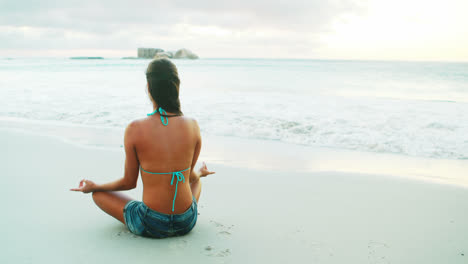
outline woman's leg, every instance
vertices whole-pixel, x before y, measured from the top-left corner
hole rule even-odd
[[[194,195],[198,205],[198,201],[201,193],[201,180],[199,179],[195,182],[190,183],[190,187],[192,192],[192,195]]]
[[[125,195],[120,192],[93,192],[92,196],[94,201],[98,207],[108,214],[125,224],[123,214],[123,210],[128,201],[132,200],[131,198]]]

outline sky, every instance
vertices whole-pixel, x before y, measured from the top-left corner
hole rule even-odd
[[[112,57],[135,56],[138,47],[161,48],[165,50],[176,50],[180,48],[188,48],[203,58],[295,58],[328,59],[398,60],[468,61],[468,18],[465,14],[468,9],[468,0],[265,0],[240,0],[232,1],[210,0],[185,1],[179,0],[136,0],[132,1],[112,0],[61,0],[0,0],[0,57],[49,57],[94,56]]]

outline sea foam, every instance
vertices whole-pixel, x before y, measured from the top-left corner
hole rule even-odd
[[[195,61],[176,61],[180,73],[181,85],[180,93],[183,113],[197,118],[203,134],[279,141],[294,144],[435,158],[468,159],[468,63],[379,62],[298,60],[264,60],[202,59]],[[122,129],[132,120],[145,117],[152,109],[146,93],[145,71],[149,60],[122,60],[16,59],[0,61],[0,117],[50,121]]]

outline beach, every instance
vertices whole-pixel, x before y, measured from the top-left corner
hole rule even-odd
[[[203,179],[198,221],[194,229],[186,236],[160,240],[138,237],[130,233],[124,225],[99,210],[89,195],[68,191],[84,178],[103,183],[122,177],[124,167],[123,134],[128,122],[144,117],[152,109],[146,91],[144,73],[149,60],[72,60],[60,58],[17,58],[0,62],[0,165],[4,190],[0,194],[5,206],[0,222],[2,227],[0,263],[150,263],[167,261],[173,263],[193,261],[197,263],[283,263],[292,261],[309,263],[468,263],[468,229],[468,103],[466,63],[249,59],[202,59],[195,61],[176,61],[181,80],[180,96],[183,113],[198,120],[203,140],[199,163],[204,161],[215,174]],[[127,193],[140,201],[142,189],[140,180],[137,187]]]
[[[0,264],[108,264],[187,263],[222,264],[468,264],[468,48],[468,0],[429,1],[419,0],[252,1],[66,1],[2,1],[0,32],[0,134],[1,212]],[[95,190],[120,190],[134,187],[136,171],[145,168],[145,203],[126,203],[123,220],[120,213],[127,199],[113,194],[81,192]],[[189,223],[193,229],[184,236],[158,239],[134,235],[151,233],[149,225],[159,230],[164,227],[168,234],[183,233],[178,227]],[[162,213],[178,212],[190,199],[189,186],[197,204],[197,223],[193,212],[156,219]],[[121,193],[141,202],[144,190],[139,173],[136,188]],[[189,177],[188,165],[200,149],[199,157]],[[197,178],[202,176],[200,199]]]
[[[186,236],[159,240],[138,237],[130,233],[121,223],[102,212],[93,204],[91,196],[68,191],[84,177],[101,183],[119,177],[123,174],[124,154],[122,150],[79,146],[54,137],[1,127],[0,132],[3,189],[1,196],[5,209],[0,222],[5,227],[2,233],[0,263],[94,263],[103,262],[126,263],[150,263],[162,261],[177,263],[192,261],[199,263],[284,263],[288,261],[315,263],[466,263],[468,251],[468,189],[460,184],[443,184],[405,176],[335,171],[303,171],[295,169],[294,163],[278,160],[271,163],[283,163],[280,169],[257,168],[241,165],[232,166],[214,162],[207,164],[217,173],[204,179],[199,206],[199,219],[194,230]],[[251,147],[253,152],[263,152],[268,156],[268,142],[263,142],[260,150],[257,144]],[[138,187],[128,193],[136,199],[141,199],[141,181]],[[206,152],[210,153],[210,137],[204,139]],[[240,149],[224,147],[224,151],[233,153]],[[203,149],[200,160],[205,157]]]

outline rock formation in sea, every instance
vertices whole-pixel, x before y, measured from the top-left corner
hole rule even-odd
[[[157,48],[138,48],[138,57],[141,58],[152,58],[159,52],[163,52],[164,50]]]
[[[173,57],[175,59],[198,59],[199,57],[195,54],[189,50],[184,48],[183,48],[181,49],[180,49],[176,52],[175,53]]]
[[[164,51],[163,49],[155,48],[138,48],[138,58],[159,58],[180,59],[197,59],[199,58],[196,54],[189,50],[184,48],[176,51]]]
[[[169,59],[173,58],[173,52],[169,51],[162,51],[164,52],[159,52],[155,54],[154,59],[161,58],[169,58]]]

